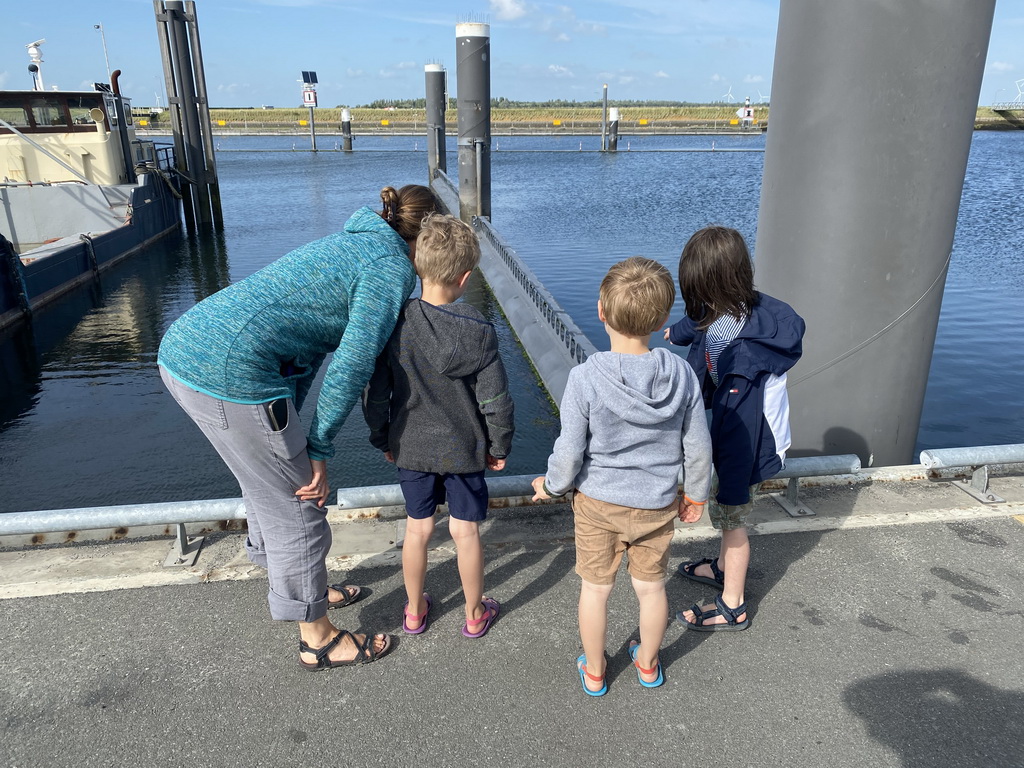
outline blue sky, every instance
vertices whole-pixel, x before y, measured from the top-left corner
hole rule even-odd
[[[607,82],[611,98],[710,102],[750,97],[755,103],[770,96],[779,0],[568,0],[552,3],[523,0],[479,0],[458,3],[420,0],[196,0],[211,106],[301,106],[300,71],[318,72],[320,106],[357,105],[376,99],[418,98],[424,94],[423,64],[442,63],[454,81],[456,22],[485,21],[491,24],[492,96],[521,100],[594,100]],[[77,89],[106,78],[102,39],[94,24],[102,24],[112,69],[122,69],[121,88],[138,106],[165,99],[152,0],[4,0],[0,16],[0,88],[30,88],[25,45],[43,37],[44,84]],[[1019,92],[1015,82],[1024,77],[1024,0],[998,0],[979,103],[1013,100]]]

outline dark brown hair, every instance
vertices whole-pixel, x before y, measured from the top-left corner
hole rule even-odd
[[[738,319],[744,319],[758,300],[753,280],[753,265],[742,235],[735,229],[715,225],[699,230],[689,239],[681,254],[678,273],[680,290],[685,303],[686,315],[697,324],[698,329],[704,330],[720,317],[730,315]]]
[[[386,187],[380,192],[383,208],[379,215],[406,241],[413,241],[418,236],[422,219],[430,213],[441,212],[438,199],[428,187],[419,185],[407,185],[397,190],[392,187]]]
[[[643,257],[635,256],[613,265],[603,279],[600,288],[600,299],[605,321],[613,330],[628,336],[641,337],[652,333],[662,327],[668,316],[675,299],[675,290],[669,271],[659,263]]]

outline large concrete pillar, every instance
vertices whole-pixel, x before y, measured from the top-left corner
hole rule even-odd
[[[490,80],[489,23],[459,23],[456,27],[457,53],[457,106],[460,218],[468,222],[473,215],[491,218],[490,153],[491,132],[490,119]]]
[[[772,87],[771,122],[766,151],[755,256],[758,288],[791,303],[807,322],[803,359],[789,375],[794,455],[857,453],[866,466],[912,463],[944,284],[971,140],[994,8],[994,0],[881,0],[841,3],[812,0],[782,0]]]
[[[446,148],[445,117],[447,106],[446,72],[440,64],[426,64],[425,69],[425,99],[427,132],[428,178],[433,180],[435,170],[447,171],[446,160]]]

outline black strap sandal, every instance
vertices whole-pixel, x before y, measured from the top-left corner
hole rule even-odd
[[[328,588],[341,592],[344,596],[343,600],[336,601],[328,601],[328,609],[333,609],[345,607],[358,601],[362,595],[362,591],[360,586],[335,584]]]
[[[717,558],[704,558],[697,561],[691,561],[682,563],[678,566],[677,571],[681,576],[694,581],[716,587],[720,589],[724,587],[724,573],[717,564]],[[695,572],[697,568],[704,564],[708,564],[713,574],[713,578],[697,575]]]
[[[745,601],[735,608],[730,608],[720,596],[716,596],[715,601],[715,608],[706,612],[698,605],[694,605],[689,609],[694,615],[694,621],[688,621],[684,618],[682,613],[677,614],[677,618],[687,629],[705,632],[730,631],[740,631],[746,629],[750,623],[749,617],[739,622],[738,617],[746,612],[747,608]],[[726,619],[725,623],[709,624],[705,621],[717,616],[722,616]]]
[[[312,648],[300,639],[299,646],[300,653],[311,653],[316,655],[316,662],[303,662],[300,657],[299,663],[305,668],[314,671],[338,667],[370,663],[387,654],[391,648],[391,637],[385,634],[375,635],[369,635],[361,642],[350,631],[342,629],[333,639],[320,648]],[[346,636],[350,638],[357,651],[356,658],[349,660],[331,660],[328,655]],[[374,646],[377,637],[384,638],[384,647],[378,651]]]

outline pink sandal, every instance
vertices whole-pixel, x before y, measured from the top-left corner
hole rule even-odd
[[[480,619],[474,620],[467,620],[462,630],[462,634],[468,638],[478,638],[485,635],[499,614],[500,607],[497,601],[488,597],[484,597],[481,602],[485,609],[485,613]],[[481,628],[475,632],[470,631],[470,624],[475,625],[484,624]]]
[[[411,614],[408,610],[408,600],[405,604],[403,611],[403,629],[406,634],[415,635],[423,633],[427,628],[428,623],[427,618],[431,608],[432,602],[428,593],[423,593],[426,604],[426,609],[423,614],[419,615]],[[408,624],[409,619],[420,622],[419,626],[415,628],[410,628]]]

